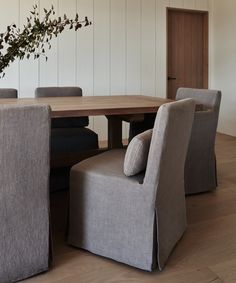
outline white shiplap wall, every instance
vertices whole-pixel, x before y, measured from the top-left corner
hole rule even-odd
[[[77,32],[69,31],[63,34],[52,42],[52,49],[48,53],[48,63],[42,58],[38,61],[28,60],[16,62],[7,70],[5,79],[0,80],[0,87],[14,87],[18,89],[20,97],[33,97],[36,86],[77,85],[82,87],[85,95],[144,94],[166,97],[166,7],[173,7],[208,10],[208,0],[49,0],[0,0],[0,32],[4,31],[7,25],[13,22],[22,25],[25,21],[26,17],[34,4],[38,4],[40,11],[44,8],[48,8],[53,4],[58,15],[66,14],[73,18],[77,10],[82,19],[86,14],[94,24]],[[91,118],[90,124],[99,134],[100,139],[106,139],[106,119],[102,117]],[[124,132],[128,132],[126,125]]]
[[[236,1],[228,0],[223,1],[219,0],[210,0],[212,18],[211,21],[211,43],[211,70],[210,74],[211,82],[211,88],[216,89],[220,89],[222,93],[221,107],[220,112],[218,130],[222,133],[228,134],[236,137],[236,94],[235,96],[236,88],[236,82],[235,78],[236,68],[236,55],[235,57],[236,45],[235,33],[236,23],[235,13],[236,7]]]

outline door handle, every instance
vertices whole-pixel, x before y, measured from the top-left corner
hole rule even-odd
[[[176,80],[176,77],[174,77],[168,76],[168,80]]]

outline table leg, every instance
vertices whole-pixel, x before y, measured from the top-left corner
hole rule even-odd
[[[121,148],[123,147],[122,140],[122,119],[118,116],[106,116],[108,120],[108,148],[111,149],[117,148]]]

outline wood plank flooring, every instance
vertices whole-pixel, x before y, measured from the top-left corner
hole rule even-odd
[[[72,248],[67,246],[64,240],[64,235],[66,219],[66,210],[67,196],[65,192],[61,193],[56,193],[52,195],[52,215],[54,243],[54,265],[50,271],[27,280],[23,282],[30,283],[122,283],[128,282],[135,283],[207,283],[211,282],[218,283],[230,283],[236,282],[236,138],[224,135],[217,134],[216,150],[218,165],[218,179],[219,185],[216,192],[187,197],[187,206],[188,228],[184,236],[170,257],[166,267],[161,273],[156,271],[152,273],[145,272],[92,254],[88,252]]]

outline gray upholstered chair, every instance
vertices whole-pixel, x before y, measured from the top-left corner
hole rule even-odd
[[[186,218],[184,184],[184,166],[191,130],[195,104],[193,100],[188,100],[165,104],[159,108],[155,122],[147,162],[146,172],[129,177],[125,176],[123,172],[124,158],[126,153],[125,149],[112,150],[90,158],[72,167],[70,181],[70,198],[69,231],[68,240],[69,244],[138,268],[149,270],[157,268],[161,270],[164,266],[168,257],[175,245],[182,236],[186,228]]]
[[[1,105],[0,108],[0,174],[0,223],[1,227],[0,232],[0,283],[6,283],[15,282],[45,271],[49,268],[49,189],[48,185],[49,181],[49,161],[50,111],[47,106],[7,106]]]
[[[17,96],[17,90],[12,88],[0,88],[0,98],[17,98],[18,94]]]
[[[87,128],[89,121],[88,117],[72,117],[68,118],[53,118],[52,121],[51,144],[51,162],[52,166],[50,182],[50,186],[52,191],[64,189],[69,187],[69,175],[70,167],[85,157],[98,149],[98,137],[95,132]],[[35,97],[55,97],[78,96],[82,96],[82,89],[79,87],[40,87],[35,90]]]
[[[192,131],[185,167],[185,188],[186,194],[194,194],[217,189],[217,172],[216,168],[215,145],[216,130],[217,128],[220,104],[221,100],[221,92],[216,90],[197,89],[185,88],[180,88],[177,92],[176,99],[178,100],[188,98],[194,99],[197,104],[203,104],[203,110],[195,112]]]

